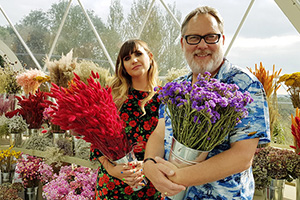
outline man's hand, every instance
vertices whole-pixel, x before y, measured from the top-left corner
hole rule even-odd
[[[162,193],[162,196],[172,196],[186,189],[185,186],[174,183],[167,178],[168,177],[173,177],[175,173],[173,169],[175,169],[168,166],[164,164],[160,163],[155,164],[154,162],[148,162],[144,163],[144,172],[147,177],[152,183],[155,187],[156,189]],[[163,160],[162,158],[156,157],[155,160],[158,161]]]

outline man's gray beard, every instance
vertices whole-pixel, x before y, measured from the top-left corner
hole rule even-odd
[[[204,62],[198,63],[194,60],[194,53],[192,54],[187,55],[186,52],[184,52],[186,57],[187,63],[188,61],[189,66],[193,73],[194,74],[203,74],[206,72],[212,73],[219,67],[217,63],[216,62],[220,61],[218,60],[223,60],[223,50],[221,49],[220,48],[218,54],[216,51],[213,55],[212,59],[210,59],[208,63]]]
[[[214,66],[214,62],[215,61],[211,60],[206,64],[207,63],[200,63],[200,64],[196,62],[195,62],[194,58],[190,63],[189,66],[193,73],[194,74],[203,74],[208,71],[208,72],[212,73]]]

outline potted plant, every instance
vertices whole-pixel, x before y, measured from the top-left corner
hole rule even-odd
[[[51,181],[43,187],[43,197],[50,200],[51,199],[92,199],[94,195],[94,188],[96,183],[97,175],[96,170],[92,170],[89,168],[83,167],[79,167],[72,169],[72,166],[65,166],[60,169],[59,175],[54,174],[52,181]]]
[[[19,159],[16,168],[16,172],[22,180],[23,186],[25,189],[25,199],[27,199],[26,196],[30,199],[35,199],[37,195],[38,190],[38,186],[40,182],[44,184],[48,183],[52,178],[53,172],[52,168],[48,165],[44,163],[42,159],[32,156],[26,155]]]
[[[13,146],[11,146],[7,149],[0,150],[0,168],[1,170],[2,182],[12,182],[12,180],[14,173],[17,161],[17,160],[21,154],[21,152],[17,152],[13,150],[12,151]]]
[[[267,199],[269,199],[277,193],[276,195],[282,198],[285,181],[290,182],[300,177],[300,156],[293,151],[284,149],[277,148],[270,146],[263,148],[258,148],[256,152],[254,157],[252,166],[255,183],[255,188],[259,190],[265,190],[268,195]]]
[[[28,126],[26,122],[23,118],[23,117],[19,115],[15,115],[11,118],[7,118],[6,123],[7,121],[8,134],[9,132],[10,138],[10,145],[19,146],[21,145],[22,141],[22,133],[25,132]]]

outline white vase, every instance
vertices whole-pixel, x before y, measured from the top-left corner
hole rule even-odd
[[[172,163],[179,168],[181,168],[193,165],[205,160],[209,152],[192,149],[184,145],[179,142],[173,137],[168,161]],[[186,191],[181,191],[181,192],[173,196],[169,196],[167,197],[173,200],[181,200],[185,197]]]

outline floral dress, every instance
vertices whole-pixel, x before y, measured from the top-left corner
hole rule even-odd
[[[141,100],[148,96],[148,92],[139,91],[134,89],[130,89],[129,92],[128,99],[124,103],[120,111],[120,116],[126,124],[125,130],[129,139],[130,143],[135,144],[142,144],[142,148],[133,149],[138,160],[140,161],[144,159],[145,145],[150,135],[156,127],[158,122],[158,112],[160,103],[156,93],[153,97],[145,106],[146,114],[142,116],[143,113],[140,107]],[[151,182],[148,181],[148,184],[142,189],[137,191],[133,191],[131,187],[122,181],[109,175],[105,169],[101,164],[98,170],[98,174],[95,199],[98,200],[125,199],[123,200],[132,199],[136,199],[155,200],[160,199],[160,194],[154,187]],[[97,149],[91,149],[91,160],[95,160],[103,154]]]

